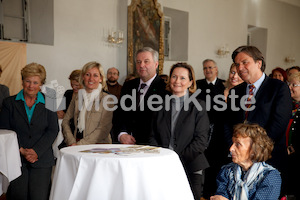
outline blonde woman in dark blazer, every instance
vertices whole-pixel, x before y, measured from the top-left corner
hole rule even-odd
[[[207,113],[205,109],[205,104],[202,100],[194,99],[194,101],[188,101],[188,100],[196,90],[196,85],[194,72],[192,66],[185,63],[178,63],[173,65],[170,71],[170,77],[168,85],[167,83],[167,88],[177,99],[173,99],[169,102],[166,100],[162,109],[154,114],[152,129],[150,140],[151,145],[159,146],[172,149],[178,154],[186,171],[191,187],[195,199],[200,199],[202,190],[202,178],[203,170],[209,167],[208,162],[204,154],[204,152],[208,145],[208,139],[209,121]],[[167,109],[167,103],[170,103],[169,109]]]
[[[111,104],[106,104],[106,102],[111,100],[111,97],[105,97],[108,95],[107,90],[105,75],[102,67],[99,63],[95,62],[89,62],[83,66],[81,76],[81,83],[84,87],[84,89],[79,90],[78,94],[73,98],[66,113],[62,123],[62,131],[66,144],[70,146],[73,145],[81,145],[101,143],[111,143],[110,131],[112,127],[112,120],[113,112],[108,109],[105,109],[105,107],[111,108],[115,105]],[[75,129],[73,134],[69,124],[72,119],[74,120]]]
[[[6,98],[3,102],[2,110],[0,113],[0,128],[12,130],[16,132],[20,149],[22,165],[21,169],[22,175],[10,183],[7,193],[7,199],[23,199],[21,200],[31,199],[48,200],[51,186],[51,177],[52,167],[55,163],[52,147],[52,145],[58,133],[58,122],[56,113],[46,109],[44,96],[40,92],[40,86],[45,83],[46,75],[45,68],[41,65],[36,63],[32,63],[25,66],[21,71],[23,89],[16,95]]]

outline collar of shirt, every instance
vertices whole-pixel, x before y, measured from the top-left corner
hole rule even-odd
[[[206,79],[207,84],[213,83],[211,84],[215,85],[216,84],[217,78],[217,77],[212,81],[211,82]]]
[[[35,104],[40,103],[41,103],[45,104],[45,100],[43,96],[39,91],[37,94],[37,99],[35,103]],[[17,95],[15,99],[16,100],[23,100],[21,101],[25,102],[24,94],[23,93],[23,88]]]
[[[144,89],[144,95],[146,93],[149,87],[157,75],[156,73],[153,77],[146,82],[143,82],[140,78],[140,82],[138,90],[139,90],[142,83],[145,83],[146,85]]]
[[[29,122],[31,122],[31,118],[32,118],[35,107],[38,103],[42,103],[45,104],[45,100],[43,96],[40,92],[37,93],[37,97],[35,102],[33,106],[32,105],[31,110],[27,105],[24,97],[23,90],[23,89],[17,94],[16,99],[17,100],[22,100],[24,103],[24,105],[28,119]]]
[[[255,93],[253,95],[255,96],[260,87],[264,80],[266,75],[265,74],[264,72],[261,77],[254,83],[253,84],[255,87],[253,91]],[[249,85],[250,85],[252,84],[247,84],[246,94],[250,93],[249,92]]]

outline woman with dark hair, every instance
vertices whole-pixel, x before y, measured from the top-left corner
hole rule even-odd
[[[271,157],[271,153],[273,149],[273,142],[267,135],[266,131],[260,126],[256,124],[239,124],[234,127],[233,137],[232,139],[233,143],[230,149],[230,154],[231,152],[233,162],[227,165],[223,166],[217,178],[217,182],[218,188],[215,195],[210,198],[212,200],[252,200],[256,199],[275,200],[279,198],[281,186],[281,179],[279,171],[264,162]]]
[[[287,81],[287,74],[285,70],[279,67],[276,67],[276,68],[272,70],[271,76],[273,79],[277,79],[282,81],[285,82]]]
[[[69,76],[70,84],[72,88],[72,89],[65,91],[64,96],[66,100],[66,106],[65,110],[63,110],[57,111],[58,117],[59,119],[63,119],[65,114],[66,113],[72,99],[78,92],[82,87],[79,80],[80,79],[81,71],[82,70],[73,70]]]
[[[173,65],[170,71],[169,82],[166,88],[173,94],[168,99],[166,96],[166,101],[162,109],[154,114],[152,129],[150,140],[150,145],[159,146],[171,149],[177,152],[185,168],[195,199],[200,199],[202,191],[202,178],[203,170],[210,166],[204,154],[204,152],[208,145],[208,139],[209,121],[204,102],[195,98],[196,103],[192,101],[188,101],[189,97],[196,91],[196,85],[194,71],[192,67],[186,63],[178,63]]]

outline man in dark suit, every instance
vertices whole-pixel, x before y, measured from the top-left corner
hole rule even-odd
[[[216,105],[214,98],[218,95],[224,95],[225,86],[224,85],[224,80],[218,78],[218,69],[217,65],[215,61],[211,59],[207,59],[203,61],[203,72],[206,79],[197,80],[197,89],[201,89],[201,93],[196,97],[206,102],[206,106],[209,119],[210,122],[209,145],[205,153],[206,156],[210,165],[210,167],[205,170],[205,180],[203,194],[204,198],[209,199],[210,196],[214,195],[215,191],[217,187],[215,179],[222,166],[225,162],[224,160],[226,157],[224,149],[225,149],[224,145],[223,126],[222,122],[223,122],[222,113],[215,110],[213,106]]]
[[[223,95],[224,93],[225,88],[224,84],[224,80],[218,78],[218,69],[217,65],[215,61],[211,59],[207,59],[203,61],[203,71],[205,78],[205,79],[198,80],[196,81],[197,87],[197,89],[201,89],[201,93],[198,96],[199,99],[206,101],[207,100],[207,96],[208,94],[211,98],[211,103],[213,103],[212,101],[215,96],[219,94]],[[212,108],[212,106],[209,107]]]
[[[137,51],[135,59],[136,59],[136,70],[140,78],[137,78],[129,81],[124,84],[121,93],[121,99],[118,108],[114,114],[114,132],[115,132],[119,142],[123,144],[149,144],[149,139],[150,135],[153,110],[149,109],[149,104],[153,95],[158,95],[164,99],[166,92],[165,88],[166,84],[156,73],[158,65],[158,52],[149,47],[145,47]],[[154,107],[158,105],[150,104]],[[155,97],[153,101],[158,100]],[[150,97],[150,101],[148,101]]]
[[[233,62],[235,63],[239,75],[245,82],[235,87],[230,91],[227,106],[227,112],[225,118],[226,122],[225,127],[225,134],[228,146],[231,145],[232,130],[234,125],[241,123],[256,123],[266,129],[268,135],[274,142],[274,149],[272,153],[272,157],[268,162],[276,168],[281,171],[284,187],[285,171],[287,163],[287,152],[285,136],[285,132],[290,118],[292,107],[292,102],[289,88],[285,82],[270,78],[264,74],[265,66],[265,62],[262,54],[255,46],[241,46],[234,51],[232,55]],[[252,90],[252,85],[254,86]]]

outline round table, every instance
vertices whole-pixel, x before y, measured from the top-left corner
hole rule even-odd
[[[124,145],[98,144],[100,145],[87,145],[67,147],[60,150],[61,154],[56,167],[50,197],[51,200],[58,200],[62,199],[67,200],[91,200],[95,199],[108,200],[161,200],[159,199],[185,200],[194,199],[184,170],[178,155],[169,149],[159,148],[159,153],[134,153],[130,154],[116,153],[89,153],[81,151],[99,148],[127,148],[132,146]]]
[[[18,142],[16,133],[14,131],[8,130],[0,130],[0,196],[2,193],[6,193],[8,187],[10,182],[15,179],[21,175],[21,161]]]

